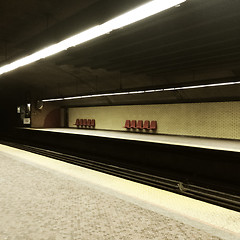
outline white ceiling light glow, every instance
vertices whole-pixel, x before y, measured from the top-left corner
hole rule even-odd
[[[49,102],[62,100],[66,100],[81,99],[88,98],[103,97],[108,96],[127,95],[140,94],[151,93],[167,91],[172,91],[183,90],[194,89],[212,87],[227,86],[240,84],[240,81],[236,82],[218,83],[212,84],[198,85],[182,87],[164,88],[160,89],[146,90],[139,91],[123,92],[112,93],[98,94],[86,95],[70,97],[61,98],[49,99],[41,100],[44,102]]]
[[[66,50],[71,47],[81,44],[90,40],[111,32],[112,31],[126,26],[148,17],[158,13],[167,9],[179,5],[187,0],[154,0],[137,8],[119,16],[101,25],[98,25],[94,27],[75,35],[60,42],[45,48],[39,51],[4,66],[0,67],[0,75],[31,63],[35,62],[39,60],[50,56],[62,51]]]

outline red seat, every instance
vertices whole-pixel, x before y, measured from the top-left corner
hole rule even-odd
[[[136,120],[132,120],[131,123],[131,128],[136,129],[137,128],[136,125]]]
[[[156,130],[157,128],[157,121],[151,121],[150,126],[151,131],[152,130]]]
[[[83,119],[80,119],[80,125],[82,128],[83,124]]]
[[[95,127],[95,119],[92,119],[91,122],[91,127]]]
[[[125,128],[130,129],[131,128],[130,124],[130,120],[126,120],[125,124]]]
[[[150,124],[149,120],[145,120],[144,122],[143,129],[150,129],[149,124],[150,126]]]
[[[79,128],[80,123],[79,119],[76,119],[76,121],[74,125],[78,126],[76,127]]]
[[[87,126],[90,127],[91,127],[91,119],[88,119],[87,122]]]
[[[85,126],[86,128],[87,124],[87,119],[83,119],[83,126]]]
[[[139,129],[143,129],[143,120],[138,120],[137,125],[137,127],[135,128]]]

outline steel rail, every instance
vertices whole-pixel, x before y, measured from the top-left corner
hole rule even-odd
[[[29,145],[11,142],[5,141],[0,141],[0,143],[5,145],[51,158],[72,164],[87,168],[105,173],[133,181],[134,181],[154,187],[166,190],[186,196],[211,203],[237,211],[240,211],[240,196],[222,192],[211,189],[205,188],[199,186],[188,184],[171,179],[166,178],[130,169],[124,167],[120,167],[115,165],[103,163],[98,161],[75,156],[42,148],[30,146]]]

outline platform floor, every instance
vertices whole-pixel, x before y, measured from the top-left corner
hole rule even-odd
[[[240,239],[240,213],[210,204],[127,180],[84,168],[3,145],[0,145],[0,239],[33,240],[41,239],[58,240],[62,239],[77,240],[100,240],[111,239],[142,240],[147,239],[170,240],[175,239],[184,240],[218,240],[222,239],[231,240]]]
[[[142,133],[127,132],[113,131],[96,130],[88,129],[84,129],[62,128],[29,128],[27,129],[36,130],[46,131],[59,132],[69,134],[76,134],[102,137],[122,139],[142,141],[159,143],[175,145],[195,147],[201,148],[221,150],[237,152],[240,152],[240,140],[235,140],[215,139],[199,137],[194,137],[171,135],[150,134]]]

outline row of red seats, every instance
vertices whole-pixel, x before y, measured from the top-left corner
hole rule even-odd
[[[74,125],[76,125],[79,129],[79,125],[81,127],[95,127],[95,119],[76,119],[76,121]]]
[[[150,122],[149,120],[145,120],[143,125],[143,120],[137,120],[139,121],[133,120],[126,120],[125,124],[125,128],[129,129],[133,128],[131,129],[141,129],[152,130],[156,130],[157,128],[157,121],[154,120]]]

